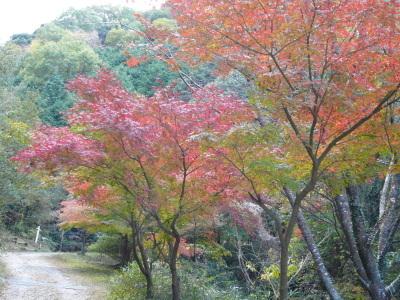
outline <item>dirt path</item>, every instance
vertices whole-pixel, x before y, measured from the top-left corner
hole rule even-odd
[[[5,288],[2,295],[0,295],[0,299],[9,300],[68,300],[95,299],[91,296],[91,287],[81,285],[77,280],[73,278],[59,266],[56,266],[51,258],[59,254],[53,253],[21,252],[12,252],[4,255],[0,258],[5,265],[9,276],[5,283]]]

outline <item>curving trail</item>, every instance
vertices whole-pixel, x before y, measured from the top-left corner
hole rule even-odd
[[[5,265],[10,276],[5,280],[5,288],[3,292],[0,296],[0,299],[7,300],[72,300],[95,299],[91,296],[91,287],[84,286],[69,276],[67,272],[60,267],[55,265],[50,258],[60,254],[54,253],[26,252],[11,252],[5,254],[0,258]]]

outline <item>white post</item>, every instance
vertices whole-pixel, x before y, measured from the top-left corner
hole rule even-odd
[[[35,241],[36,245],[38,242],[39,236],[41,229],[40,230],[40,225],[37,227],[37,231]]]

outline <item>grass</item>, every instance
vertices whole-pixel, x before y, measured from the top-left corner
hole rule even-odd
[[[93,299],[105,299],[107,295],[107,292],[110,279],[115,273],[115,269],[112,268],[112,262],[105,258],[93,253],[89,253],[85,256],[74,253],[62,253],[62,254],[51,257],[55,265],[62,269],[67,274],[73,278],[78,282],[81,282],[83,285],[91,287]]]
[[[7,276],[7,270],[3,262],[0,259],[0,298],[1,298],[5,284],[5,279]]]

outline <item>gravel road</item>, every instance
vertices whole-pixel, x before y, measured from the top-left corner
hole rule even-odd
[[[84,286],[73,278],[59,266],[54,265],[54,262],[50,258],[60,254],[54,253],[26,252],[11,252],[3,255],[0,258],[5,265],[9,275],[5,282],[5,287],[2,294],[0,295],[0,299],[9,300],[73,300],[94,299],[91,295],[91,287]]]

